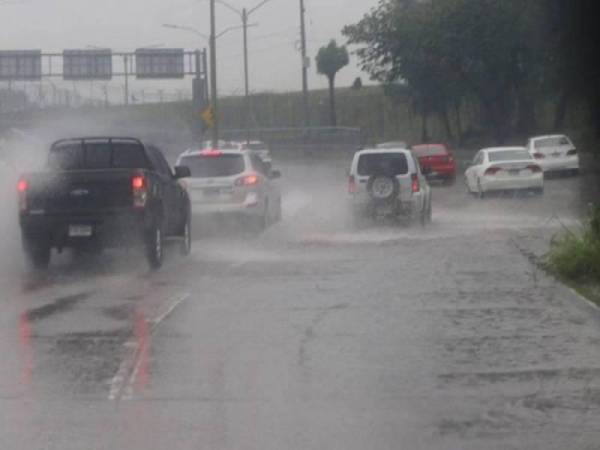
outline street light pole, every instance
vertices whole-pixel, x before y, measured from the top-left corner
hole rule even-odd
[[[124,102],[125,105],[129,105],[129,59],[127,55],[124,55],[124,64],[125,86],[124,92],[125,97]]]
[[[211,87],[212,107],[214,124],[212,131],[212,148],[217,149],[219,145],[219,114],[218,105],[217,82],[217,66],[216,43],[216,28],[215,5],[215,0],[210,0],[210,14],[211,16],[210,20],[211,24],[210,45],[211,75]]]
[[[303,100],[304,126],[306,127],[310,126],[308,93],[308,68],[307,59],[306,38],[305,11],[304,0],[300,0],[301,26],[301,46],[302,68],[302,78]]]

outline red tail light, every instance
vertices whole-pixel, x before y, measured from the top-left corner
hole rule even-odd
[[[148,195],[147,182],[146,178],[142,175],[134,175],[131,181],[132,185],[133,199],[133,204],[134,208],[143,208],[146,206]]]
[[[567,153],[568,156],[573,156],[577,155],[577,150],[575,149],[571,149],[573,150],[569,150]]]
[[[29,187],[28,183],[26,180],[22,179],[20,180],[19,180],[17,184],[18,198],[19,207],[20,211],[26,211],[27,209],[27,191]]]
[[[252,174],[253,175],[249,175],[239,178],[235,181],[235,185],[238,186],[254,186],[259,184],[260,182],[260,178],[258,175]]]
[[[350,175],[348,181],[348,192],[351,194],[356,194],[357,192],[357,187],[355,177],[352,175]]]
[[[417,193],[420,192],[420,182],[417,174],[412,174],[412,191],[413,193]]]
[[[541,167],[540,167],[536,165],[528,165],[527,168],[528,169],[533,173],[541,173],[542,171]]]
[[[535,159],[545,159],[545,155],[540,153],[534,153],[533,155]]]
[[[219,157],[223,155],[223,154],[220,150],[214,149],[205,149],[207,150],[202,150],[200,153],[201,156],[206,157]]]
[[[485,171],[484,175],[488,176],[489,175],[494,175],[501,170],[500,168],[496,167],[490,167]]]

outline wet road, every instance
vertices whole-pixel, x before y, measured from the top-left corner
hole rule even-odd
[[[352,230],[344,204],[345,165],[284,164],[285,220],[258,238],[220,234],[197,241],[192,257],[183,260],[173,255],[160,273],[149,273],[139,255],[108,252],[90,262],[75,261],[65,254],[44,277],[23,273],[13,222],[3,223],[3,256],[0,266],[0,355],[0,448],[5,449],[389,449],[600,449],[600,317],[568,290],[538,270],[528,257],[560,228],[575,226],[586,206],[579,193],[595,183],[590,177],[549,180],[544,198],[493,198],[480,201],[467,197],[462,186],[434,188],[434,222],[428,229],[380,227]]]

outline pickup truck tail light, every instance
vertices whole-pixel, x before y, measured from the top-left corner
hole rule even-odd
[[[350,175],[348,181],[348,190],[349,194],[356,194],[357,192],[356,178],[352,175]]]
[[[146,205],[148,197],[148,183],[146,177],[142,175],[134,175],[131,180],[132,185],[133,199],[133,204],[134,208],[144,208]]]
[[[19,207],[20,211],[23,212],[27,210],[27,193],[29,186],[28,182],[24,179],[20,179],[17,184],[18,199]]]
[[[421,192],[420,191],[420,182],[417,174],[412,174],[412,192],[415,193]]]

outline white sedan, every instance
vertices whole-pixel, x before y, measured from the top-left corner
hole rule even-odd
[[[544,178],[542,169],[524,147],[499,147],[482,149],[478,152],[465,173],[465,181],[469,192],[483,198],[486,193],[495,191],[518,190],[530,191],[542,195],[544,190]]]
[[[527,150],[535,159],[545,172],[556,171],[565,171],[574,174],[578,174],[580,165],[578,153],[576,148],[570,139],[564,135],[549,135],[530,138],[527,145]]]

